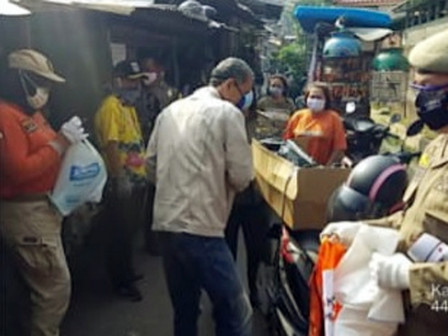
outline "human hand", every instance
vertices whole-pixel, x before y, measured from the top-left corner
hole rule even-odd
[[[78,116],[74,116],[68,121],[63,124],[60,131],[63,136],[72,144],[75,144],[80,142],[84,140],[88,137],[88,134],[87,134],[82,126],[82,122],[80,118]]]
[[[374,253],[370,262],[369,266],[372,278],[377,282],[378,286],[383,288],[402,289],[406,289],[410,287],[409,273],[410,267],[412,263],[403,253],[396,253],[391,256],[385,256],[378,253]]]
[[[353,222],[348,221],[344,222],[337,222],[329,223],[323,230],[320,234],[321,241],[325,236],[334,236],[340,240],[344,245],[350,245],[362,225],[365,225],[361,222]]]

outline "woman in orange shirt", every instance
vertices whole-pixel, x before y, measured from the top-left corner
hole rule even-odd
[[[332,165],[340,162],[347,147],[345,135],[345,130],[341,119],[337,112],[330,109],[331,99],[328,87],[323,84],[317,83],[313,83],[308,89],[305,95],[305,100],[308,108],[295,112],[288,122],[284,134],[284,140],[293,139],[304,147],[308,154],[312,156],[317,162],[323,165]]]

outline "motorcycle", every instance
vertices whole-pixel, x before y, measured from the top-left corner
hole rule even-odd
[[[272,240],[274,252],[269,262],[262,263],[259,270],[257,282],[260,301],[260,309],[267,319],[271,334],[275,336],[303,336],[308,334],[308,320],[310,309],[309,303],[310,297],[308,282],[314,268],[317,258],[320,243],[319,230],[308,230],[292,231],[282,224],[282,220],[276,216],[275,223],[271,228],[268,238]],[[383,155],[392,156],[399,162],[408,165],[413,158],[420,156],[420,152],[411,152],[404,150],[404,140],[400,151],[395,153],[387,153]],[[407,131],[407,136],[411,136],[420,132],[422,126],[417,122],[410,126]]]
[[[312,230],[297,232],[291,231],[281,224],[276,224],[272,226],[269,238],[277,244],[271,263],[262,263],[259,270],[257,284],[259,288],[260,310],[267,320],[271,336],[304,336],[308,334],[309,298],[308,280],[313,270],[317,257],[319,246],[319,231]]]
[[[353,101],[346,104],[346,113],[343,119],[343,122],[346,132],[347,145],[346,156],[343,163],[347,166],[352,167],[364,158],[373,155],[378,154],[384,139],[391,138],[398,140],[400,139],[398,136],[390,132],[391,125],[400,121],[402,117],[398,114],[394,114],[391,116],[388,124],[384,125],[374,122],[371,118],[358,116],[355,112],[356,108],[356,104]]]

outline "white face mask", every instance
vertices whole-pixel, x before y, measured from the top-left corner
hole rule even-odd
[[[274,86],[270,86],[269,89],[270,94],[275,97],[278,97],[282,95],[283,93],[283,89],[279,87]]]
[[[41,87],[37,87],[36,89],[36,93],[32,96],[31,96],[27,94],[27,101],[28,103],[33,109],[38,110],[44,107],[47,103],[49,98],[50,90],[47,88]]]
[[[313,111],[314,112],[319,112],[324,110],[325,105],[325,101],[324,99],[314,98],[308,98],[307,103],[307,107]]]
[[[19,74],[22,86],[26,94],[26,99],[31,108],[38,110],[44,107],[47,103],[49,99],[50,89],[45,87],[40,87],[35,84],[33,80],[24,73]],[[26,81],[35,88],[35,94],[31,95],[28,90]]]
[[[146,71],[145,76],[143,79],[143,84],[147,86],[151,85],[154,81],[155,82],[158,77],[158,74],[155,72],[147,72]]]

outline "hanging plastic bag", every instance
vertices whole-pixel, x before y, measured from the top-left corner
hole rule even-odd
[[[107,175],[105,165],[100,155],[92,145],[91,143],[86,140],[69,147],[64,157],[57,181],[50,198],[62,215],[67,216],[74,210],[83,204],[90,202],[97,202],[101,201],[103,189],[107,179]]]

